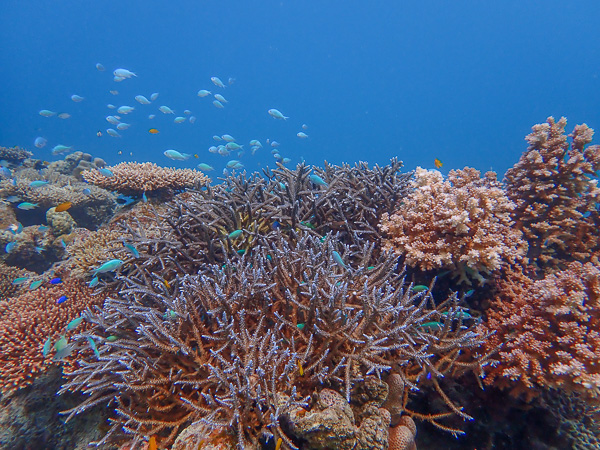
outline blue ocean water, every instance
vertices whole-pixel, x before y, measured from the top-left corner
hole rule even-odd
[[[0,146],[25,146],[42,159],[59,159],[49,152],[54,145],[64,144],[105,159],[110,164],[125,161],[153,161],[163,166],[190,167],[203,161],[221,170],[229,159],[209,153],[213,135],[232,134],[247,150],[249,139],[259,139],[265,147],[252,156],[248,152],[240,159],[250,171],[275,163],[266,139],[279,142],[281,156],[314,164],[365,161],[384,164],[397,155],[409,170],[419,165],[432,168],[434,157],[444,161],[443,171],[468,165],[485,171],[492,168],[501,174],[516,161],[527,146],[523,139],[533,124],[544,122],[547,116],[567,116],[571,126],[582,122],[600,128],[600,54],[597,33],[600,3],[596,1],[506,1],[502,2],[446,1],[397,2],[262,0],[258,2],[235,0],[209,1],[28,1],[4,0],[0,17],[0,85],[2,104],[0,111]],[[106,135],[108,104],[135,106],[135,111],[121,119],[132,125],[119,139]],[[198,121],[173,124],[174,116],[158,112],[159,105],[168,105],[179,117],[188,108]],[[212,106],[212,97],[200,98],[195,94],[200,88],[221,94],[229,101],[222,110]],[[185,162],[170,161],[162,154],[167,148],[200,155]],[[113,69],[126,68],[139,76],[119,82],[113,81]],[[138,105],[133,96],[161,93],[151,105]],[[39,116],[41,108],[72,115],[67,119]],[[270,108],[279,109],[289,120],[277,120],[267,115]],[[49,144],[41,150],[33,147],[35,137],[44,136]],[[210,83],[215,75],[228,85],[223,90]],[[78,104],[69,98],[76,93],[86,99]],[[295,135],[302,130],[310,137],[304,140]],[[147,132],[152,126],[161,132],[155,136]],[[107,69],[102,73],[95,68],[97,62]]]

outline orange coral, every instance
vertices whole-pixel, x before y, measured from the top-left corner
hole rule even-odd
[[[513,395],[525,394],[529,398],[535,396],[539,387],[561,388],[568,391],[575,391],[587,396],[597,396],[600,390],[600,268],[592,263],[582,264],[574,261],[567,270],[548,275],[542,280],[534,281],[521,274],[513,272],[510,277],[499,283],[500,295],[488,311],[487,331],[493,332],[485,346],[491,349],[503,341],[504,345],[496,357],[498,363],[487,366],[485,383],[510,388]]]
[[[383,215],[380,229],[385,234],[384,247],[404,255],[407,265],[425,270],[444,268],[452,270],[461,282],[470,282],[469,278],[485,281],[481,273],[487,274],[500,268],[505,261],[514,262],[524,255],[527,247],[520,232],[511,228],[510,213],[514,206],[502,190],[494,172],[487,172],[482,180],[479,171],[472,168],[450,171],[446,182],[439,171],[417,168],[415,173],[414,190],[395,213]]]
[[[108,177],[95,170],[87,170],[82,173],[83,178],[88,182],[107,189],[129,194],[165,190],[179,190],[187,188],[192,188],[209,183],[211,179],[202,173],[193,169],[180,169],[160,167],[153,163],[148,162],[144,163],[125,162],[107,168],[112,172],[113,176]]]
[[[104,299],[103,295],[92,296],[92,291],[80,282],[66,281],[58,286],[48,285],[33,291],[28,291],[19,296],[0,303],[0,371],[3,375],[0,381],[0,391],[7,393],[31,384],[34,376],[47,368],[52,362],[53,350],[44,357],[41,350],[49,337],[53,345],[61,335],[69,336],[81,331],[83,323],[77,330],[65,331],[65,327],[71,320],[80,316],[83,310],[94,305],[100,305]],[[57,305],[57,300],[63,295],[67,296],[67,301]]]
[[[600,224],[596,207],[600,194],[595,177],[600,167],[600,146],[596,145],[585,148],[592,140],[593,130],[584,124],[576,126],[571,136],[572,142],[570,146],[564,130],[567,122],[563,116],[557,123],[553,117],[548,117],[547,123],[535,125],[526,139],[529,143],[528,149],[514,166],[506,172],[505,179],[507,195],[516,205],[513,215],[517,229],[521,230],[529,244],[529,260],[544,265],[559,266],[560,261],[588,261],[591,252],[600,245],[597,229]]]

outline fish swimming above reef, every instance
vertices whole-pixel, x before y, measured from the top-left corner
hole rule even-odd
[[[38,204],[27,202],[23,202],[18,205],[17,206],[18,209],[25,210],[31,210],[35,209],[38,205]]]
[[[120,114],[128,114],[132,112],[135,108],[133,107],[124,105],[118,108],[117,111]]]
[[[186,118],[181,116],[179,116],[174,119],[174,123],[182,123],[186,121]]]
[[[111,128],[108,128],[106,131],[109,136],[114,137],[122,137],[117,131]]]
[[[222,81],[217,77],[213,77],[215,76],[211,77],[211,81],[217,86],[221,88],[225,88],[226,87]]]
[[[215,100],[212,102],[214,106],[220,109],[223,109],[224,107],[224,106],[220,101],[216,100]]]
[[[164,105],[159,107],[159,111],[160,111],[165,114],[173,114],[175,113],[174,110],[173,110],[167,106]]]
[[[306,133],[302,132],[298,132],[297,135],[297,137],[304,139],[307,139],[308,137],[308,135]]]
[[[30,182],[29,186],[35,188],[47,185],[49,182],[50,181],[40,180],[37,180]]]
[[[106,262],[94,270],[93,275],[95,276],[99,274],[104,273],[115,271],[123,265],[124,261],[120,259],[113,259]]]
[[[98,71],[103,71],[105,70],[104,66],[100,63],[97,63],[95,66]]]
[[[210,171],[214,170],[214,167],[213,167],[208,164],[204,163],[201,163],[197,165],[198,168],[203,171]]]
[[[155,101],[158,97],[159,95],[160,94],[156,92],[152,94],[151,93],[150,99],[151,101]]]
[[[50,117],[56,115],[56,112],[51,111],[49,110],[43,109],[39,111],[39,114],[44,117]]]
[[[183,161],[188,159],[192,156],[191,155],[186,153],[181,153],[177,151],[172,149],[169,149],[164,152],[165,156],[169,158],[174,160]]]
[[[287,120],[289,117],[283,115],[279,110],[275,109],[269,109],[268,112],[271,116],[277,119]]]
[[[134,73],[126,69],[122,68],[117,68],[119,69],[114,70],[113,75],[118,78],[123,78],[123,79],[127,78],[136,77],[138,76]]]
[[[309,177],[310,181],[315,184],[318,185],[327,187],[328,185],[321,177],[315,174],[311,174]]]
[[[84,100],[84,97],[75,94],[71,96],[71,100],[75,102],[80,102]]]
[[[217,100],[223,103],[228,103],[228,101],[220,94],[215,94],[214,97]]]
[[[141,95],[137,95],[136,97],[135,95],[135,99],[138,103],[146,105],[151,103],[145,96]]]
[[[205,96],[211,95],[211,91],[205,90],[203,89],[198,91],[197,95],[202,98],[203,97],[207,97]]]
[[[52,148],[51,152],[53,155],[57,155],[63,153],[64,153],[72,149],[72,147],[59,144]]]

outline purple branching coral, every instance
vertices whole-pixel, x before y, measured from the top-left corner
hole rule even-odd
[[[259,441],[281,438],[287,449],[301,447],[280,418],[291,409],[311,409],[311,396],[326,386],[340,392],[350,401],[352,388],[370,374],[378,376],[390,371],[403,375],[408,367],[421,367],[427,378],[441,376],[439,361],[450,367],[462,350],[478,346],[484,338],[462,322],[455,294],[437,306],[428,292],[413,293],[397,270],[395,257],[390,252],[374,258],[372,244],[366,244],[355,252],[338,242],[334,235],[322,240],[307,233],[293,234],[293,241],[279,232],[269,245],[259,246],[235,260],[227,257],[224,263],[207,265],[203,273],[183,275],[176,290],[164,285],[143,268],[122,279],[121,296],[107,300],[102,310],[86,313],[86,320],[95,325],[90,335],[79,335],[80,347],[86,347],[88,336],[98,342],[99,357],[91,355],[80,362],[80,368],[72,372],[63,390],[77,390],[89,395],[85,402],[71,411],[73,415],[100,403],[115,402],[117,414],[104,442],[121,429],[140,437],[157,435],[162,445],[169,445],[184,426],[199,421],[214,429],[231,429],[240,448],[257,448]],[[425,376],[410,380],[406,377],[407,384],[416,389]],[[463,366],[472,369],[482,364],[476,358]]]

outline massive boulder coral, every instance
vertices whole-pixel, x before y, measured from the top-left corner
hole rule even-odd
[[[460,282],[470,283],[474,278],[482,283],[487,275],[499,269],[507,262],[513,263],[524,257],[527,247],[520,232],[512,228],[513,223],[509,215],[515,206],[507,197],[493,172],[486,173],[484,178],[480,178],[480,172],[471,168],[450,171],[446,181],[439,171],[416,168],[413,185],[414,190],[392,214],[384,214],[379,227],[385,236],[383,248],[392,249],[404,257],[407,265],[423,270],[442,269],[451,270]]]
[[[529,146],[515,165],[506,172],[505,177],[507,195],[515,204],[515,209],[511,212],[517,230],[521,230],[529,244],[528,258],[539,266],[565,268],[561,261],[589,261],[592,252],[599,248],[600,240],[597,230],[600,223],[596,206],[600,198],[600,190],[597,185],[597,172],[600,168],[600,145],[589,146],[593,136],[593,130],[584,124],[576,126],[568,137],[565,133],[567,120],[563,117],[558,121],[549,116],[547,123],[535,125],[531,134],[526,137]]]
[[[507,388],[515,395],[523,395],[528,398],[538,395],[541,389],[555,388],[568,392],[575,392],[590,398],[600,395],[600,267],[591,263],[572,262],[566,270],[547,275],[543,280],[534,281],[521,273],[513,271],[508,278],[499,282],[500,294],[487,312],[488,322],[481,327],[492,333],[484,347],[491,348],[503,344],[494,364],[487,366],[485,383]]]
[[[84,180],[105,189],[117,191],[124,194],[133,194],[140,195],[144,193],[170,192],[190,188],[198,188],[209,183],[211,179],[199,171],[192,169],[178,169],[161,167],[149,162],[144,163],[125,162],[105,168],[113,174],[108,176],[96,170],[87,170],[82,173]]]

